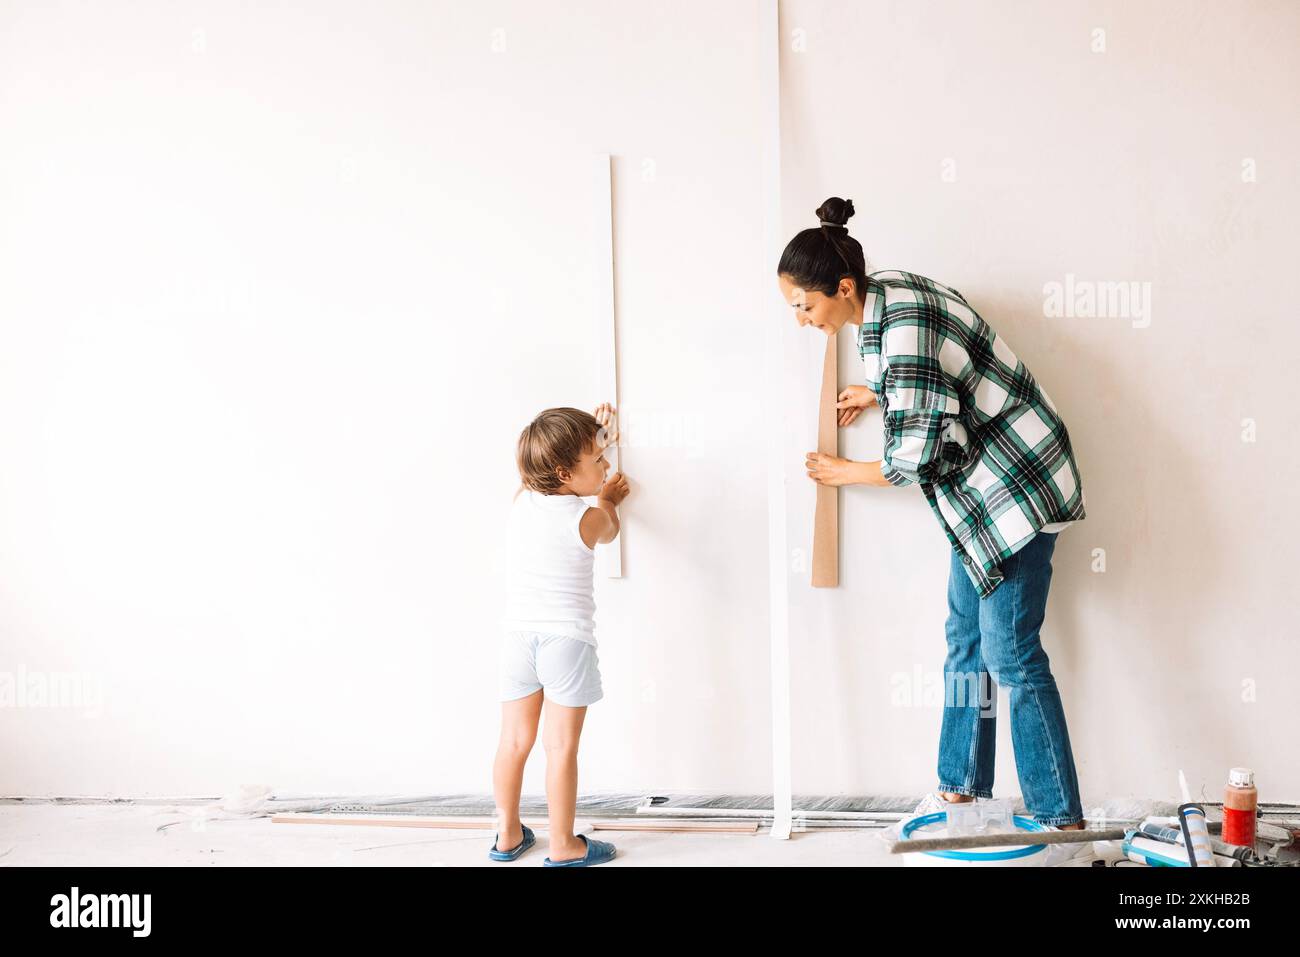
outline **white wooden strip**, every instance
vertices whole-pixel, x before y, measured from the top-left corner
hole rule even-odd
[[[618,394],[616,324],[615,319],[612,186],[612,157],[608,154],[594,154],[592,167],[593,201],[594,322],[599,368],[599,402],[609,402],[616,409],[616,424],[621,415]],[[596,574],[610,578],[622,578],[622,544],[626,530],[621,529],[618,537],[611,543],[598,545],[596,551]],[[621,469],[621,456],[618,444],[607,449],[606,456],[611,463],[610,474]],[[620,525],[623,516],[620,506]]]

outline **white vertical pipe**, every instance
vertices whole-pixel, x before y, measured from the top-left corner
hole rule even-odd
[[[781,225],[780,36],[779,0],[760,0],[760,94],[762,105],[762,172],[764,221],[763,266],[759,276],[768,284],[760,287],[760,302],[773,304],[760,308],[758,319],[765,328],[765,366],[767,371],[765,397],[768,444],[768,510],[773,790],[773,839],[789,839],[792,823],[791,724],[787,542],[784,431],[780,424],[784,418],[785,369],[781,330],[788,317],[777,299],[775,271],[782,247]]]

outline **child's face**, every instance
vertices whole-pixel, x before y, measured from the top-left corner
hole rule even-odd
[[[571,492],[580,496],[593,496],[598,493],[603,484],[610,465],[597,441],[593,441],[579,459],[578,463],[571,471],[571,478],[566,484]]]

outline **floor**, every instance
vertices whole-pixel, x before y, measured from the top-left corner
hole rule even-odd
[[[494,835],[488,831],[449,830],[273,823],[266,818],[199,821],[186,807],[73,804],[0,805],[0,866],[389,866],[540,866],[546,854],[544,831],[538,831],[538,845],[516,862],[501,865],[486,858]],[[620,855],[606,866],[826,866],[847,865],[901,866],[903,857],[889,854],[880,830],[802,832],[785,841],[773,840],[764,829],[754,835],[596,831],[597,837],[616,843]]]

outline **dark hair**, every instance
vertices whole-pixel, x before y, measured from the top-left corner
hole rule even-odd
[[[853,201],[831,196],[815,211],[818,219],[828,224],[800,231],[788,244],[782,254],[777,269],[778,275],[787,275],[795,285],[831,296],[836,294],[840,280],[846,277],[854,279],[859,296],[865,293],[866,269],[864,252],[858,241],[849,235],[846,224],[855,211]]]
[[[517,465],[524,487],[546,494],[557,494],[564,483],[555,472],[559,468],[573,469],[579,462],[580,457],[599,437],[602,427],[592,414],[575,408],[562,407],[548,409],[540,413],[520,434],[517,445]]]

